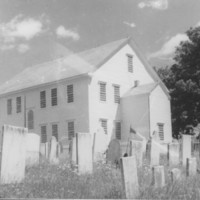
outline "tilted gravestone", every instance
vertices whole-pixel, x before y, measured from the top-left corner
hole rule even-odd
[[[168,145],[168,162],[170,166],[177,165],[179,164],[180,155],[179,151],[180,153],[180,147],[179,143],[171,143],[169,144]]]
[[[185,167],[186,166],[186,162],[187,158],[191,158],[191,135],[182,135],[182,163]]]
[[[139,193],[139,185],[138,180],[137,169],[136,158],[134,154],[133,156],[129,157],[122,157],[120,160],[121,170],[123,186],[125,190],[125,194],[127,199],[135,199],[138,197]]]
[[[142,166],[143,158],[143,141],[131,140],[130,143],[130,156],[134,155],[135,153],[137,164],[137,166]]]
[[[119,164],[121,155],[121,149],[119,141],[116,139],[112,139],[114,140],[111,140],[109,145],[108,148],[107,154],[106,156],[107,162],[109,162],[113,164]]]
[[[1,156],[1,184],[19,183],[20,182],[24,179],[25,175],[25,168],[26,148],[26,134],[28,133],[28,129],[26,128],[12,126],[8,125],[4,125],[3,128],[2,144],[1,151],[2,155]]]
[[[157,188],[165,186],[165,177],[164,170],[164,166],[153,166],[152,171],[153,171],[152,176],[153,174],[152,181],[152,182],[155,188]]]
[[[192,176],[196,175],[197,171],[197,162],[196,157],[192,157],[194,158],[187,158],[186,165],[186,175],[188,176]]]
[[[26,136],[26,166],[30,166],[39,164],[39,160],[40,144],[40,136],[34,133],[28,133]]]
[[[92,173],[93,169],[92,149],[92,138],[90,133],[77,133],[76,135],[77,147],[76,145],[77,149],[76,151],[77,155],[78,173],[81,174],[85,174]]]
[[[56,137],[52,136],[51,140],[50,141],[50,149],[49,158],[49,162],[52,164],[57,164],[59,163],[58,156],[58,143]]]

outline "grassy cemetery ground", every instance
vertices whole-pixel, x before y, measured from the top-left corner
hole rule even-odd
[[[0,198],[5,198],[70,198],[74,199],[89,198],[93,199],[97,198],[102,199],[102,198],[119,199],[125,198],[124,190],[123,189],[120,169],[116,169],[115,167],[105,164],[95,164],[93,174],[89,175],[79,175],[71,169],[69,165],[65,163],[53,166],[44,161],[39,166],[31,167],[26,169],[26,175],[25,179],[22,183],[18,184],[1,185],[0,190]],[[166,187],[156,189],[151,185],[152,177],[152,169],[147,165],[147,161],[145,159],[143,166],[138,170],[138,174],[140,189],[140,194],[139,199],[200,199],[200,173],[193,177],[186,177],[185,169],[179,166],[182,172],[182,175],[180,180],[173,183],[170,178],[170,169],[167,165],[167,160],[163,155],[161,158],[161,164],[165,164],[165,169]],[[200,164],[198,158],[198,167]]]

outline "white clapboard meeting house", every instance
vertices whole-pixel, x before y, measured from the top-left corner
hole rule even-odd
[[[102,126],[110,140],[116,138],[122,141],[126,141],[129,136],[131,127],[148,139],[156,130],[162,143],[167,143],[172,141],[170,97],[167,89],[153,69],[147,62],[131,38],[126,38],[75,54],[70,54],[61,58],[34,66],[28,67],[0,87],[0,126],[7,124],[27,127],[29,131],[41,135],[41,143],[48,142],[53,134],[59,141],[63,138],[68,138],[70,141],[76,132],[82,132],[95,133],[100,126]]]

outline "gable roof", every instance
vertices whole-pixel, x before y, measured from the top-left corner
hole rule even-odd
[[[75,78],[80,76],[87,75],[91,72],[95,71],[100,67],[125,45],[129,44],[141,60],[143,63],[146,69],[150,74],[155,81],[159,81],[162,86],[162,82],[158,76],[149,64],[145,60],[135,44],[130,38],[127,38],[119,40],[109,43],[108,43],[99,47],[88,50],[75,54],[70,54],[65,57],[48,62],[27,68],[14,77],[9,81],[5,82],[0,88],[0,95],[10,93],[17,91],[31,88],[36,87],[50,83],[62,80],[69,78]],[[162,88],[168,93],[167,89],[163,84]]]

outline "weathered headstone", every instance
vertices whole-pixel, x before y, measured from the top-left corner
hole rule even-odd
[[[130,142],[130,156],[134,155],[135,153],[137,164],[137,166],[142,166],[143,156],[143,143],[142,141],[132,140]]]
[[[181,173],[180,169],[176,168],[175,168],[170,171],[171,177],[172,182],[178,181],[181,177]]]
[[[77,156],[78,170],[79,174],[83,174],[92,173],[93,169],[92,149],[92,139],[91,134],[87,133],[78,133],[76,134],[77,146]]]
[[[109,145],[108,148],[107,154],[106,157],[107,161],[113,164],[119,164],[121,155],[120,143],[119,142],[117,139],[112,139],[114,140],[111,140]]]
[[[151,166],[159,165],[160,159],[160,150],[159,143],[155,141],[153,139],[149,140],[149,141],[147,145],[147,158],[149,159],[150,165]]]
[[[45,143],[40,143],[40,151],[41,155],[48,159],[49,155],[49,143],[47,142]]]
[[[49,158],[49,162],[52,164],[57,164],[59,163],[58,156],[58,147],[57,147],[58,145],[56,137],[52,136],[51,140],[50,141],[50,149]]]
[[[152,170],[153,174],[152,172],[153,177],[152,182],[153,180],[153,184],[155,188],[163,187],[165,184],[165,177],[164,170],[164,166],[153,166]]]
[[[3,128],[3,134],[2,141],[1,154],[2,152],[1,159],[1,184],[19,183],[20,182],[24,179],[25,175],[25,168],[26,148],[26,134],[28,133],[28,129],[26,128],[12,126],[8,125],[4,125]]]
[[[185,167],[186,165],[186,160],[187,158],[191,158],[191,135],[182,135],[182,163]]]
[[[34,133],[28,133],[26,136],[26,166],[30,166],[39,164],[39,160],[40,144],[40,136]]]
[[[187,158],[186,167],[186,175],[188,176],[192,176],[196,175],[197,171],[197,162],[196,157],[192,157],[194,158]]]
[[[94,148],[94,161],[97,161],[104,160],[105,155],[104,157],[106,151],[108,148],[108,135],[107,135],[102,127],[100,127],[96,130],[98,131],[94,134],[94,142],[93,146],[94,144],[93,150]]]
[[[71,163],[73,166],[77,165],[77,138],[75,137],[73,137],[71,142],[70,145],[70,151]]]
[[[133,156],[129,157],[123,157],[120,159],[121,163],[121,170],[123,185],[125,190],[126,198],[129,199],[136,199],[139,195],[139,185],[138,180],[137,169],[136,158],[134,154]]]
[[[180,155],[179,154],[180,149],[179,148],[179,143],[171,143],[169,144],[168,145],[168,161],[170,166],[177,165],[179,164]]]

